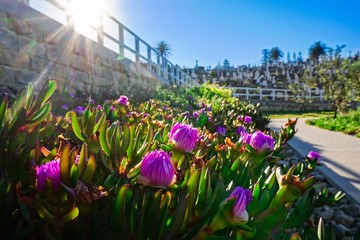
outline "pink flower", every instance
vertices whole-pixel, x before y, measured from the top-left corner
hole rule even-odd
[[[43,164],[39,167],[36,168],[36,170],[37,188],[42,191],[43,190],[45,185],[45,181],[50,178],[52,185],[53,189],[57,190],[59,182],[61,181],[60,166],[60,159],[58,158]]]
[[[170,185],[173,181],[175,176],[175,169],[170,159],[169,154],[161,150],[154,150],[156,151],[149,152],[144,158],[142,162],[141,169],[140,168],[141,177],[146,180],[142,180],[148,185],[155,186],[161,186],[166,187]]]
[[[169,140],[174,146],[176,148],[185,152],[190,152],[194,150],[195,149],[195,145],[198,139],[198,130],[189,125],[180,123],[176,123],[172,128],[169,135]]]
[[[252,117],[248,116],[245,116],[243,120],[245,124],[250,124],[252,121]]]
[[[123,95],[122,94],[116,102],[118,104],[125,105],[125,106],[129,105],[128,97]]]
[[[320,158],[321,157],[319,153],[314,151],[310,151],[307,156],[307,157],[310,161],[319,162]]]
[[[260,131],[257,131],[252,134],[250,139],[248,143],[251,147],[259,152],[264,152],[262,151],[268,150],[273,151],[274,149],[274,140],[271,136],[267,135]]]

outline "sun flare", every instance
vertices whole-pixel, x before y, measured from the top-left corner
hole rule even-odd
[[[97,28],[101,23],[100,19],[102,6],[100,0],[71,0],[68,6],[70,12],[73,18],[75,30],[85,35],[94,35],[95,31],[94,28]]]

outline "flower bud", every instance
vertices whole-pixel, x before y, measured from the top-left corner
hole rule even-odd
[[[173,127],[170,132],[169,136],[169,140],[174,146],[176,148],[179,150],[186,152],[190,152],[194,150],[195,149],[195,145],[198,139],[198,130],[186,124],[176,123]]]
[[[140,181],[145,185],[156,186],[161,186],[166,187],[170,185],[173,181],[175,176],[175,169],[172,163],[168,154],[162,150],[156,150],[148,153],[143,159],[140,171],[141,175]]]
[[[234,220],[239,222],[244,223],[248,222],[248,218],[249,218],[246,208],[247,204],[252,200],[252,196],[251,191],[247,189],[242,189],[244,188],[237,186],[233,191],[226,200],[230,199],[235,198],[235,203],[233,208],[233,212]]]

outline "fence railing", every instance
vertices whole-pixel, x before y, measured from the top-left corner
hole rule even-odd
[[[57,21],[64,25],[68,25],[74,28],[73,30],[79,32],[79,33],[118,54],[120,60],[126,58],[131,60],[147,68],[147,69],[173,84],[184,87],[188,87],[192,85],[192,78],[178,66],[172,63],[164,57],[154,48],[128,28],[121,23],[114,17],[103,10],[99,13],[99,20],[95,27],[93,24],[88,24],[86,32],[77,29],[76,22],[71,10],[68,7],[69,0],[16,0],[23,3]]]
[[[247,100],[268,100],[273,101],[280,100],[291,101],[295,101],[299,99],[303,99],[315,101],[324,101],[323,90],[318,89],[312,90],[308,90],[300,94],[295,94],[292,90],[286,89],[281,89],[259,88],[234,87],[228,87],[228,89],[231,89],[234,97],[240,98],[244,98]]]

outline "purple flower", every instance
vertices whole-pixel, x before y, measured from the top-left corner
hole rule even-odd
[[[98,110],[102,110],[102,106],[101,105],[97,105],[96,109]]]
[[[143,117],[144,115],[144,119],[145,118],[150,115],[148,113],[144,113]]]
[[[129,105],[128,97],[123,95],[122,94],[116,102],[118,104],[125,105],[125,106]]]
[[[149,152],[144,158],[142,162],[141,169],[140,168],[141,177],[144,179],[143,182],[146,182],[147,185],[156,186],[160,186],[167,187],[172,183],[175,176],[175,169],[170,159],[169,154],[161,150],[154,150],[156,151]]]
[[[251,147],[259,152],[264,152],[262,151],[268,150],[273,151],[274,149],[274,140],[271,136],[267,135],[260,131],[257,131],[252,134],[250,139],[248,143]]]
[[[198,118],[199,118],[199,113],[195,111],[194,113],[193,111],[193,117]]]
[[[226,134],[226,128],[224,127],[219,126],[216,128],[216,132],[221,136],[225,136]]]
[[[235,203],[233,209],[233,211],[234,219],[241,222],[247,222],[248,220],[248,214],[246,211],[246,207],[252,199],[252,195],[251,191],[247,189],[243,189],[242,187],[238,186],[233,191],[226,200],[230,199],[235,198]]]
[[[238,127],[235,131],[235,133],[239,135],[243,135],[243,134],[247,133],[247,132],[243,126]]]
[[[252,134],[245,132],[246,133],[241,133],[241,138],[243,143],[250,144],[250,139],[251,141]]]
[[[69,109],[67,104],[63,104],[61,108],[67,110]]]
[[[58,185],[61,180],[60,169],[60,159],[58,158],[53,160],[41,165],[41,166],[36,168],[36,170],[37,188],[42,191],[43,190],[45,185],[45,181],[50,178],[52,185],[53,189],[57,190]]]
[[[310,161],[314,161],[318,162],[319,161],[321,156],[320,155],[319,153],[314,151],[310,151],[307,156],[307,157]]]
[[[110,109],[110,111],[115,111],[117,109],[113,106],[111,106]]]
[[[75,109],[75,111],[78,115],[82,115],[84,113],[85,109],[85,108],[81,106],[77,106]]]
[[[244,119],[243,118],[245,124],[250,124],[252,121],[252,117],[248,116],[245,116]]]
[[[185,152],[190,152],[194,150],[195,149],[195,145],[198,139],[198,130],[189,125],[180,123],[176,123],[172,128],[169,135],[169,140],[174,146],[176,148]]]

